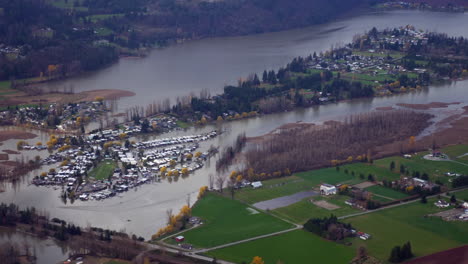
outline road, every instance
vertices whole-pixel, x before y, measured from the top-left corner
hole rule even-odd
[[[270,237],[279,235],[297,230],[302,229],[302,226],[281,218],[277,216],[274,216],[284,221],[295,225],[295,227],[290,229],[272,233],[259,236],[238,241],[217,246],[211,248],[201,249],[197,249],[190,251],[185,251],[167,244],[159,245],[144,243],[151,248],[178,254],[182,254],[189,257],[201,260],[208,261],[213,261],[212,258],[200,255],[201,254],[211,251],[240,244],[256,240]],[[404,202],[372,210],[365,211],[344,216],[338,217],[338,219],[344,219],[372,213],[393,208],[417,202],[420,202],[420,198],[406,202]],[[234,264],[234,263],[222,260],[217,260],[217,263],[226,264]],[[449,193],[454,193],[466,190],[468,189],[468,186],[451,192]],[[426,197],[428,198],[437,197],[439,194],[434,195]],[[187,231],[187,230],[175,234],[178,235]],[[445,196],[444,193],[440,195]],[[261,210],[261,209],[254,207],[255,208]]]

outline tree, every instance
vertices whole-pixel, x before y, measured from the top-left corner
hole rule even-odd
[[[415,145],[415,137],[413,136],[412,135],[409,139],[409,147],[411,151],[414,151]]]
[[[403,260],[409,259],[413,257],[413,255],[410,242],[408,241],[409,242],[405,243],[401,249],[400,255],[400,259]]]
[[[251,264],[265,264],[265,263],[261,257],[257,256],[255,256],[252,260]]]
[[[141,132],[143,133],[147,133],[150,126],[149,123],[148,119],[144,119],[141,125]]]
[[[457,201],[456,196],[454,195],[452,195],[450,199],[451,204],[452,203],[456,203]]]
[[[393,160],[390,164],[390,170],[393,171],[394,171],[395,167],[395,163]]]
[[[400,250],[401,252],[400,246],[395,246],[392,250],[389,258],[389,262],[393,263],[397,263],[401,261],[400,256],[401,255]]]
[[[427,203],[427,199],[425,195],[421,197],[421,203],[426,204]]]

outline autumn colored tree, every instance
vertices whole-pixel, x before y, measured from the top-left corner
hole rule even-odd
[[[252,260],[251,264],[265,264],[265,263],[261,257],[257,256],[255,256]]]

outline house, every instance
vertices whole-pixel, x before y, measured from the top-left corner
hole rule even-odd
[[[320,191],[322,195],[333,195],[337,193],[337,190],[335,186],[333,185],[327,184],[325,183],[320,186]]]
[[[173,239],[176,240],[178,242],[182,242],[186,239],[185,238],[184,236],[178,236]]]
[[[259,181],[255,182],[252,182],[251,184],[254,189],[256,189],[262,187],[262,183]]]

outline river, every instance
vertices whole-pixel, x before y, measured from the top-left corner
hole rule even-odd
[[[259,73],[266,69],[276,69],[284,65],[294,57],[303,56],[328,49],[332,44],[349,42],[354,35],[368,30],[373,26],[380,28],[392,27],[410,24],[423,29],[468,37],[468,15],[461,13],[446,13],[411,11],[394,11],[390,12],[366,14],[341,20],[326,24],[297,30],[249,36],[200,40],[156,50],[144,59],[123,59],[118,63],[99,72],[60,82],[46,85],[73,86],[75,91],[99,89],[121,89],[134,91],[137,96],[120,99],[119,108],[145,104],[155,100],[197,93],[205,88],[210,89],[213,94],[220,92],[224,84],[235,83],[237,79],[253,72]],[[215,160],[187,178],[181,178],[176,182],[166,182],[144,185],[117,197],[100,201],[76,202],[64,205],[59,197],[60,190],[44,187],[36,187],[24,183],[15,188],[7,186],[5,192],[0,194],[0,202],[13,202],[22,206],[32,206],[50,211],[51,217],[58,217],[82,226],[91,225],[118,230],[122,230],[148,238],[166,223],[166,210],[172,208],[175,212],[185,204],[189,194],[193,203],[199,188],[208,184],[208,175],[215,172],[214,167]],[[426,103],[435,101],[448,102],[460,101],[464,104],[436,110],[438,115],[443,116],[458,110],[468,102],[467,80],[432,87],[416,92],[389,97],[365,99],[344,102],[226,123],[222,128],[228,131],[211,141],[202,143],[204,148],[214,145],[222,147],[232,143],[239,133],[244,132],[249,136],[257,136],[267,133],[284,124],[294,122],[320,122],[332,119],[339,119],[346,115],[367,112],[378,107],[391,106],[397,103]],[[192,134],[213,130],[215,126],[209,126],[202,128],[192,128],[185,131],[177,131],[165,136]]]
[[[37,237],[7,228],[0,227],[0,245],[3,245],[5,243],[16,245],[20,250],[21,254],[25,254],[25,245],[27,245],[29,249],[30,254],[34,254],[37,258],[36,259],[36,264],[55,264],[67,259],[68,255],[68,250],[66,246],[62,245],[55,241],[51,239],[41,239]]]

